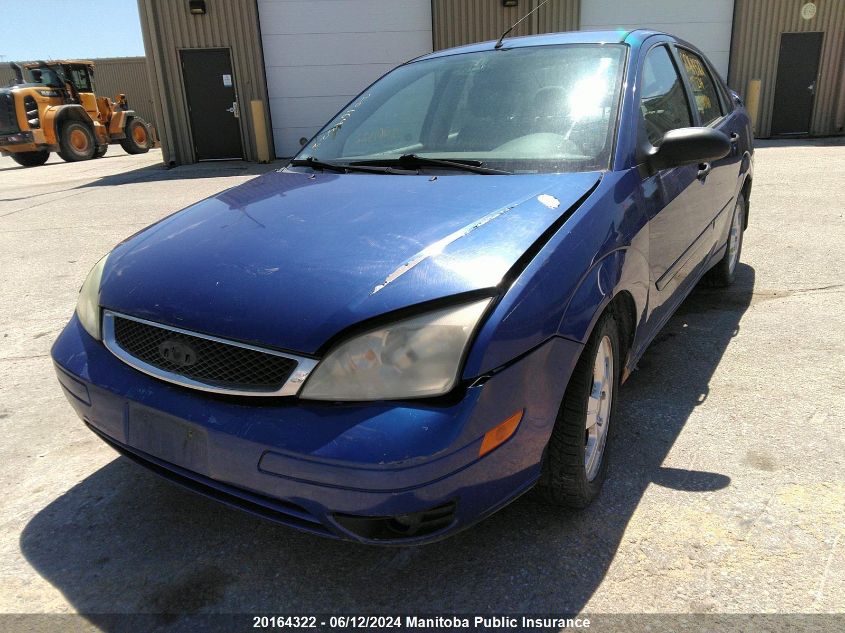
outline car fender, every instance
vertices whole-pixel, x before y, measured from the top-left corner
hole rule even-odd
[[[639,249],[631,247],[623,247],[608,253],[594,263],[583,277],[567,304],[558,327],[558,335],[584,344],[588,339],[596,323],[609,304],[622,292],[627,292],[633,301],[634,314],[630,315],[635,328],[635,332],[630,332],[634,339],[640,324],[645,317],[648,299],[649,277],[649,270],[647,258]]]
[[[582,344],[587,339],[601,308],[620,291],[627,290],[633,298],[638,322],[647,305],[649,272],[646,253],[648,249],[648,220],[640,203],[640,180],[635,170],[607,174],[596,190],[591,194],[533,258],[505,292],[480,329],[465,365],[463,376],[467,380],[495,371],[534,349],[552,337],[564,337]]]
[[[744,192],[746,196],[746,210],[743,228],[744,230],[748,228],[749,218],[751,185],[753,180],[754,163],[753,158],[753,150],[750,151],[746,150],[743,155],[738,183],[737,193]]]
[[[739,135],[739,148],[742,153],[739,163],[739,171],[735,185],[734,197],[738,196],[742,192],[746,192],[746,203],[748,198],[750,182],[753,178],[754,162],[753,133],[751,122],[748,114],[742,104],[741,100],[737,101],[735,92],[730,91],[739,107],[730,115],[734,121],[733,128],[734,133]],[[748,217],[746,213],[744,229],[748,227]]]

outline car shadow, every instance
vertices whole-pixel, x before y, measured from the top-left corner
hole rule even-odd
[[[217,178],[233,176],[243,176],[258,175],[280,169],[289,161],[278,161],[268,164],[253,163],[242,161],[214,161],[170,167],[163,164],[155,164],[119,173],[107,175],[79,186],[79,189],[95,187],[123,185],[128,183],[194,179]]]
[[[23,185],[14,187],[21,190],[21,195],[0,198],[0,202],[16,202],[97,187],[107,187],[140,183],[233,177],[258,176],[279,169],[287,164],[288,160],[278,160],[268,164],[249,163],[244,161],[219,161],[191,164],[171,168],[161,163],[149,165],[99,177],[92,181],[62,189],[54,189],[32,192]],[[48,163],[36,168],[28,168],[32,174],[37,175],[41,169],[63,165],[63,163]],[[28,169],[15,166],[6,168],[0,168],[0,172],[12,169]],[[107,160],[108,156],[99,160]]]
[[[267,164],[263,164],[234,160],[232,161],[213,161],[170,167],[162,163],[149,164],[117,173],[103,176],[92,181],[63,191],[103,186],[112,186],[138,182],[152,182],[170,180],[216,178],[231,176],[258,175],[279,169],[287,164],[289,160],[277,160]],[[62,162],[49,162],[44,165],[31,168],[22,167],[16,164],[0,168],[0,172],[15,170],[24,170],[36,177],[43,169],[57,168],[66,164]],[[121,158],[127,158],[127,156],[106,156],[97,160],[99,161]]]
[[[319,538],[256,519],[174,487],[124,458],[115,459],[42,509],[26,526],[19,547],[35,570],[62,592],[74,609],[105,630],[116,630],[115,619],[96,613],[154,613],[162,625],[176,624],[187,613],[488,613],[493,612],[578,613],[597,589],[613,561],[624,532],[648,485],[657,485],[694,492],[721,489],[731,484],[723,474],[663,467],[664,460],[695,408],[708,396],[708,384],[752,299],[755,279],[753,268],[740,264],[736,284],[727,290],[696,288],[661,332],[624,388],[615,419],[616,435],[606,487],[595,503],[584,511],[564,511],[540,505],[528,495],[470,529],[438,543],[414,548],[377,548]]]

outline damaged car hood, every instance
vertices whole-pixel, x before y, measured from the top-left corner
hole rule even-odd
[[[213,335],[313,355],[333,336],[360,321],[411,305],[459,293],[495,287],[526,251],[565,213],[598,183],[600,172],[503,176],[413,176],[314,174],[284,171],[268,174],[204,200],[157,223],[118,246],[109,258],[101,286],[100,300],[102,307],[153,321]]]

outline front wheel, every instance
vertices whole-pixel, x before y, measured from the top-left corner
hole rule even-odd
[[[151,143],[151,137],[148,125],[143,119],[136,117],[132,117],[127,120],[125,127],[126,138],[120,141],[121,146],[128,154],[140,154],[145,153],[150,149]]]
[[[68,162],[74,162],[93,159],[96,148],[94,136],[90,128],[86,125],[78,121],[71,121],[63,125],[60,134],[58,153],[62,159]]]
[[[600,318],[575,367],[566,390],[544,458],[536,491],[542,499],[554,505],[576,508],[586,507],[598,495],[606,475],[607,468],[606,451],[610,434],[612,417],[621,371],[622,362],[619,327],[613,313],[609,310]]]
[[[24,167],[31,167],[40,166],[46,163],[50,155],[50,150],[35,150],[37,151],[11,153],[10,156],[15,162]]]

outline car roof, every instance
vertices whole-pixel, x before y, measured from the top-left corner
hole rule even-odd
[[[610,30],[574,31],[514,37],[507,37],[504,41],[504,48],[508,49],[563,44],[578,44],[639,43],[654,35],[663,35],[675,39],[674,37],[659,31],[644,29],[631,30],[627,29]],[[427,54],[415,59],[415,61],[466,53],[493,50],[497,40],[490,40],[446,49]]]

